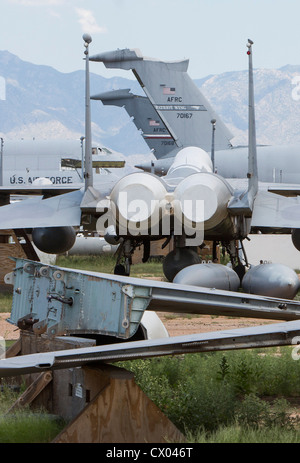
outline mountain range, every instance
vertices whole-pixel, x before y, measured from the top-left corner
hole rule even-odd
[[[80,138],[84,133],[84,85],[85,73],[82,69],[71,73],[62,73],[51,67],[26,62],[7,51],[0,51],[0,136],[7,140],[13,140],[33,138],[39,139]],[[300,66],[287,65],[279,69],[256,69],[254,73],[257,137],[258,144],[300,144]],[[232,141],[235,145],[247,143],[248,106],[248,72],[245,70],[211,75],[194,81],[234,135]],[[127,156],[131,154],[145,154],[150,151],[143,139],[124,109],[102,105],[100,101],[92,101],[92,139]],[[118,77],[104,78],[99,74],[91,73],[91,95],[121,88],[129,88],[132,92],[142,94],[141,88],[135,80]]]

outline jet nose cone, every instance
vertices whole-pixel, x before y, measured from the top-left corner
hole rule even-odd
[[[143,170],[147,172],[150,172],[151,170],[151,163],[140,163],[142,164],[138,164],[133,167]]]

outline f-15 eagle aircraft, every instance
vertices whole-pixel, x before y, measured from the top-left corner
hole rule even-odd
[[[121,360],[174,354],[265,346],[292,345],[299,339],[299,306],[297,302],[267,297],[248,295],[215,289],[197,288],[182,283],[178,284],[85,272],[78,276],[78,271],[40,266],[33,262],[18,262],[19,264],[14,273],[15,283],[23,285],[25,294],[34,294],[36,306],[24,307],[24,294],[17,302],[15,308],[29,311],[22,320],[31,322],[36,308],[41,315],[35,325],[39,333],[48,328],[52,334],[67,327],[67,335],[82,331],[93,333],[107,328],[103,312],[116,326],[115,337],[128,338],[126,330],[137,323],[144,310],[173,311],[192,313],[208,313],[295,321],[258,327],[153,340],[128,342],[112,345],[106,345],[21,356],[0,360],[0,377],[80,366],[94,362],[112,362]],[[196,239],[204,235],[208,240],[217,235],[221,240],[227,240],[234,255],[235,241],[244,239],[251,224],[267,224],[271,229],[278,226],[287,229],[298,225],[300,220],[295,213],[300,206],[295,198],[283,198],[271,192],[259,192],[256,152],[252,61],[252,41],[248,40],[249,70],[249,135],[248,187],[242,191],[234,190],[226,180],[213,172],[210,157],[201,148],[189,147],[179,151],[164,180],[149,173],[135,173],[101,185],[93,185],[91,162],[91,151],[88,147],[85,154],[85,187],[81,190],[56,197],[28,203],[19,207],[3,206],[0,210],[0,223],[7,226],[52,227],[59,232],[59,227],[82,224],[92,227],[107,214],[114,218],[114,231],[109,233],[111,238],[123,238],[124,256],[134,245],[158,238],[153,232],[158,227],[160,236],[169,236],[177,231],[179,240]],[[90,140],[89,87],[87,83],[86,94],[86,139]],[[48,307],[45,303],[46,297],[59,303],[58,310],[53,310],[50,317]],[[171,219],[168,233],[161,228],[163,218],[168,214]],[[179,225],[188,225],[180,230],[175,230],[176,221]],[[201,208],[192,206],[204,204],[204,217]],[[285,279],[286,286],[290,288],[292,281]],[[94,312],[98,315],[94,318],[88,316]],[[99,290],[104,299],[98,297]],[[78,289],[77,280],[82,291]],[[156,208],[161,209],[158,215]],[[285,278],[281,273],[280,280]],[[181,243],[177,243],[177,251]]]
[[[92,96],[92,100],[100,100],[105,105],[112,105],[124,107],[138,129],[156,158],[135,166],[143,170],[164,177],[168,172],[176,155],[182,148],[194,146],[204,149],[212,159],[213,171],[228,180],[232,186],[242,188],[242,179],[246,179],[248,171],[248,146],[234,147],[231,143],[232,135],[187,73],[188,61],[168,62],[144,57],[138,49],[125,49],[95,55],[91,60],[104,63],[107,68],[118,68],[132,71],[147,96],[134,95],[127,89],[110,91]],[[298,196],[300,192],[299,184],[300,172],[300,145],[280,146],[256,146],[259,187],[286,196]],[[291,233],[293,244],[300,251],[300,234],[298,229],[293,229]],[[253,222],[252,232],[257,232]],[[271,231],[264,227],[261,231]]]
[[[68,240],[69,233],[72,228],[81,226],[86,230],[97,231],[110,242],[121,242],[116,269],[120,270],[120,263],[125,262],[122,271],[129,275],[132,254],[138,246],[144,245],[145,261],[150,242],[159,239],[174,240],[175,249],[165,258],[164,270],[167,277],[171,282],[180,269],[197,262],[196,246],[201,246],[203,240],[218,241],[227,247],[234,268],[240,268],[242,264],[239,253],[239,245],[248,235],[251,228],[270,230],[279,230],[286,233],[300,226],[298,197],[286,198],[267,191],[260,191],[258,187],[258,177],[255,126],[253,78],[252,59],[252,42],[248,41],[249,69],[249,148],[247,182],[247,187],[243,190],[232,187],[228,181],[213,171],[210,156],[203,150],[197,147],[186,147],[178,152],[166,176],[160,178],[148,172],[138,172],[126,175],[120,179],[111,174],[106,176],[99,184],[94,183],[92,172],[90,108],[89,78],[87,78],[86,95],[87,107],[86,126],[85,185],[82,189],[48,199],[37,198],[2,207],[0,211],[0,224],[3,229],[32,229],[32,234],[43,232],[45,240],[51,241],[55,253],[55,247]],[[132,63],[128,57],[122,55],[123,61],[131,69]],[[140,71],[141,60],[135,58],[134,68]],[[114,64],[115,52],[111,57]]]

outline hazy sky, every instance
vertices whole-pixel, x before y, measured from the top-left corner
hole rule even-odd
[[[143,55],[172,61],[186,58],[190,58],[189,73],[192,78],[200,78],[208,75],[247,68],[246,45],[248,37],[254,41],[254,68],[278,68],[287,64],[300,64],[300,0],[89,0],[0,0],[1,9],[0,18],[0,49],[9,51],[24,60],[37,64],[49,65],[62,72],[69,72],[84,68],[82,33],[89,32],[94,40],[90,46],[90,55],[119,48],[139,48]],[[101,64],[91,63],[91,70],[109,78],[118,73],[114,70],[108,70]],[[122,71],[124,76],[133,78],[131,73]]]

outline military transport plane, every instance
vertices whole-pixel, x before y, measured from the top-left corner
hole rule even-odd
[[[29,196],[44,196],[48,197],[78,190],[84,185],[84,168],[83,164],[85,144],[83,136],[77,140],[40,140],[36,139],[28,140],[5,140],[1,138],[0,160],[0,206],[16,201],[20,201]],[[96,143],[92,142],[92,159],[93,175],[102,177],[108,174],[112,169],[124,167],[125,161],[116,153]],[[53,245],[48,240],[49,236],[34,230],[34,242],[40,241],[39,249],[46,253],[53,253]],[[69,238],[64,234],[65,243],[55,248],[54,254],[67,251],[71,243],[75,243],[76,235],[75,231],[70,227],[67,234]],[[112,249],[104,239],[100,238],[100,242],[95,248],[96,252]],[[79,243],[87,245],[88,241],[79,239],[76,243],[75,249]],[[24,238],[26,233],[23,229],[17,236]],[[26,238],[29,246],[31,241]],[[40,244],[43,239],[43,245]]]
[[[88,231],[96,231],[109,242],[120,243],[116,271],[129,275],[132,254],[137,247],[144,244],[144,256],[146,261],[150,242],[159,239],[174,240],[175,249],[166,256],[164,264],[165,275],[171,281],[181,268],[186,267],[198,261],[195,248],[202,244],[203,240],[218,241],[225,245],[231,257],[233,267],[240,268],[241,264],[239,243],[245,239],[253,228],[262,230],[287,232],[300,228],[299,207],[299,197],[288,198],[266,191],[260,191],[258,187],[258,176],[254,112],[252,56],[252,43],[248,42],[249,60],[249,148],[247,182],[247,188],[242,190],[232,187],[227,180],[213,172],[210,156],[200,148],[191,146],[179,150],[167,174],[162,178],[146,172],[137,172],[118,178],[112,174],[104,176],[98,185],[94,182],[91,164],[91,154],[87,148],[85,155],[85,184],[84,188],[54,197],[45,199],[37,198],[1,207],[0,212],[0,222],[2,229],[32,229],[33,240],[38,248],[45,242],[53,246],[52,252],[56,254],[55,248],[65,242],[67,246],[74,227],[82,227]],[[130,69],[133,65],[131,61],[132,55],[122,55],[123,61]],[[140,75],[142,58],[134,57],[136,72]],[[113,54],[102,54],[112,66],[117,55]],[[152,75],[146,74],[146,80]],[[199,107],[195,112],[200,112]]]
[[[173,158],[180,149],[172,136],[151,103],[148,97],[134,94],[128,89],[121,89],[94,95],[91,99],[100,101],[105,105],[112,105],[125,108],[153,154],[157,159],[136,165],[137,168],[160,175],[165,175],[173,162]],[[277,146],[257,145],[258,170],[260,182],[291,184],[297,184],[300,174],[300,145],[281,145]],[[232,136],[228,137],[225,131],[223,147],[220,141],[215,146],[214,159],[215,171],[226,178],[245,178],[247,171],[248,146],[231,146],[229,142]],[[208,137],[204,140],[200,137],[195,141],[195,145],[207,151],[211,155],[213,125],[211,121],[215,121],[214,125],[215,133],[223,132],[223,125],[219,128],[215,118],[215,114],[207,108],[208,118],[202,122]],[[178,143],[182,146],[191,146],[188,142],[191,126],[183,126],[183,118],[178,118],[172,121],[174,133],[178,134]],[[194,91],[196,100],[200,91],[195,85]],[[182,93],[178,82],[176,86],[178,93]],[[144,61],[145,66],[151,65],[152,61]],[[207,149],[203,147],[208,145],[210,139],[210,145]]]
[[[198,146],[211,154],[213,122],[215,126],[214,145],[214,168],[217,173],[226,178],[245,178],[247,173],[248,153],[248,147],[233,146],[231,142],[233,136],[213,109],[198,87],[194,83],[187,73],[188,60],[172,63],[143,57],[139,50],[129,50],[125,49],[98,55],[90,59],[96,61],[103,62],[106,67],[111,68],[131,69],[147,96],[143,96],[132,94],[129,89],[117,90],[95,95],[90,98],[100,100],[105,105],[113,105],[123,107],[132,118],[135,125],[140,130],[145,141],[157,159],[153,161],[149,161],[137,166],[143,170],[165,176],[173,161],[173,158],[179,150],[187,146]],[[260,182],[299,184],[300,172],[300,145],[280,146],[257,146],[258,177]]]
[[[29,186],[48,180],[48,184],[59,185],[66,185],[84,183],[82,162],[84,155],[84,138],[80,139],[68,140],[19,140],[15,141],[9,140],[3,140],[1,148],[2,172],[2,185],[14,187],[18,185]],[[96,143],[92,144],[94,174],[107,174],[106,168],[111,167],[124,167],[124,160],[110,150]]]

